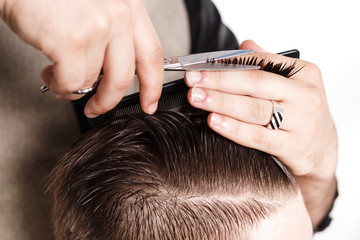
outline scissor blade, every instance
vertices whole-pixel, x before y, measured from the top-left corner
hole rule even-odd
[[[184,71],[210,71],[229,70],[250,70],[250,69],[254,70],[262,68],[259,66],[247,65],[235,64],[215,63],[211,63],[205,62],[207,63],[202,63],[184,66],[182,66],[178,68],[171,69],[171,70]]]
[[[203,53],[187,55],[178,57],[178,59],[179,63],[183,66],[191,65],[194,64],[205,63],[209,60],[213,60],[212,59],[216,60],[225,58],[229,58],[239,56],[244,54],[248,54],[254,52],[251,50],[228,50],[224,51],[220,51]]]

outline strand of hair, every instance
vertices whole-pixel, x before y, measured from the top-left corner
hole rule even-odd
[[[215,60],[213,59],[207,61],[211,63],[232,64],[249,65],[256,66],[260,66],[261,70],[281,75],[285,77],[290,78],[299,72],[303,67],[296,68],[295,63],[296,65],[296,61],[292,62],[290,65],[287,63],[275,63],[272,61],[270,61],[265,64],[264,65],[265,59],[261,59],[258,63],[259,58],[254,56],[252,57],[228,58],[226,59]]]

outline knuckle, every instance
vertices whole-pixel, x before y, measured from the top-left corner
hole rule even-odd
[[[313,74],[320,75],[321,75],[321,71],[319,66],[313,63],[307,63],[306,65],[308,70]]]
[[[128,85],[117,83],[119,84],[114,84],[113,87],[113,91],[118,93],[122,92],[126,90]]]
[[[271,139],[270,135],[266,134],[269,133],[263,129],[253,129],[252,132],[252,139],[255,145],[257,146],[264,151],[266,151],[270,149],[275,150],[273,149],[279,150],[277,149],[282,149],[282,144],[281,140],[277,139]]]
[[[256,70],[254,71],[249,71],[249,90],[250,95],[254,94],[257,90],[258,88],[259,83],[260,85],[260,80],[264,78],[264,71],[260,70]]]
[[[72,49],[76,50],[83,49],[86,45],[87,38],[86,37],[85,29],[82,30],[72,31],[67,32],[66,35],[67,42],[69,43]]]
[[[68,28],[58,29],[54,35],[50,37],[53,41],[49,41],[47,37],[42,38],[39,43],[39,49],[47,56],[51,58],[58,58],[60,53],[60,47],[65,50],[78,51],[83,49],[86,47],[87,37],[85,27],[83,28],[76,29],[76,31],[71,27],[66,27]]]
[[[272,138],[270,141],[269,137],[267,140],[269,141],[264,142],[265,148],[268,149],[276,149],[277,151],[281,150],[280,151],[284,149],[284,142],[280,140],[282,139]]]
[[[150,63],[154,63],[158,64],[159,60],[161,60],[162,62],[163,57],[163,53],[161,45],[158,39],[157,39],[154,44],[152,49],[149,54],[149,56],[146,56],[149,61],[150,59]]]
[[[315,88],[310,88],[308,91],[308,98],[311,104],[316,107],[322,106],[326,101],[326,97],[324,91],[322,89],[313,87]]]
[[[111,86],[111,88],[113,88],[115,92],[121,92],[126,91],[131,84],[132,84],[133,80],[134,79],[129,77],[121,81],[114,81],[114,82]]]
[[[223,71],[220,71],[216,72],[213,74],[210,74],[211,77],[213,75],[214,81],[215,89],[221,89],[222,84],[222,80],[224,77],[224,73]]]
[[[264,75],[265,71],[261,70],[257,70],[253,71],[249,71],[249,78],[253,81],[255,82],[260,79],[264,78]]]
[[[216,106],[219,111],[223,110],[226,106],[229,106],[225,103],[227,102],[226,98],[227,97],[222,94],[217,94],[218,96],[216,98]]]
[[[155,41],[154,39],[154,44],[148,45],[152,47],[151,48],[146,54],[142,54],[136,57],[136,65],[145,65],[145,63],[149,65],[159,65],[159,67],[163,68],[163,53],[161,45],[158,39],[156,39]]]
[[[257,145],[262,145],[267,142],[267,138],[265,134],[264,135],[264,131],[260,131],[259,129],[253,129],[251,133],[251,138],[252,138],[254,143]]]
[[[113,18],[121,20],[122,23],[127,23],[128,21],[132,21],[132,9],[130,3],[128,3],[125,1],[116,1],[116,7],[115,5],[112,9]]]
[[[265,104],[262,104],[257,101],[253,99],[252,99],[249,106],[250,108],[250,117],[253,118],[249,121],[254,120],[257,122],[265,122],[270,119],[271,112],[270,114],[267,108],[266,110],[266,108]]]
[[[111,21],[106,15],[102,14],[96,14],[98,15],[94,16],[93,21],[92,31],[101,32],[105,32],[109,30],[109,28]]]
[[[97,99],[99,98],[95,98],[93,102],[93,113],[96,114],[102,114],[109,111],[115,107],[116,103],[112,101],[101,101]]]
[[[240,124],[238,123],[235,124],[231,126],[230,135],[235,137],[240,136],[242,136],[243,132]]]
[[[307,63],[306,66],[306,68],[313,83],[322,84],[322,74],[319,66],[315,64],[311,63]]]

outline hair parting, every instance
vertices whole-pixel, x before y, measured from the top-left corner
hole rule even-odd
[[[118,122],[87,132],[60,161],[50,176],[49,190],[53,203],[52,215],[55,239],[68,240],[113,240],[122,239],[126,240],[169,239],[185,240],[202,239],[244,239],[266,219],[272,216],[282,206],[282,202],[296,195],[298,188],[294,178],[284,166],[270,155],[257,150],[241,146],[213,132],[208,126],[206,112],[179,112],[158,112],[154,115],[136,114],[120,117]]]

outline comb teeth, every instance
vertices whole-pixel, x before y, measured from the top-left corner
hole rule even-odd
[[[188,102],[187,97],[187,93],[189,89],[185,83],[183,79],[181,79],[168,83],[164,84],[163,91],[158,103],[158,111],[180,111],[186,109],[191,109],[192,112],[197,112]],[[98,127],[105,124],[109,124],[121,121],[122,117],[126,115],[137,114],[144,114],[141,109],[139,97],[139,93],[134,93],[123,98],[121,102],[112,110],[95,118],[87,119],[89,124],[90,128]]]
[[[251,57],[229,58],[216,60],[214,59],[209,59],[208,62],[211,63],[232,64],[249,65],[256,66],[260,66],[262,71],[263,70],[269,72],[270,72],[281,75],[285,77],[289,78],[293,76],[300,71],[303,67],[297,68],[296,69],[295,63],[296,65],[296,61],[295,61],[290,64],[284,63],[275,63],[271,61],[265,64],[265,59],[260,59],[260,62],[258,58],[254,56],[252,57]]]

